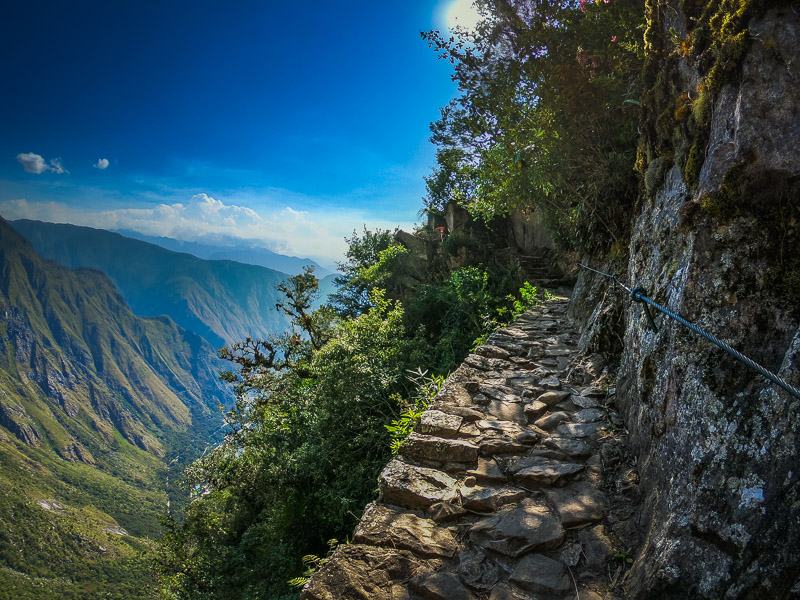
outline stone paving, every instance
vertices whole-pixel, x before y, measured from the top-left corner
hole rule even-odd
[[[381,500],[367,507],[349,545],[342,545],[306,586],[300,598],[318,600],[362,599],[377,600],[553,600],[614,598],[628,556],[626,546],[636,538],[631,519],[636,482],[635,472],[626,466],[619,433],[621,422],[610,405],[614,391],[576,351],[577,335],[565,317],[568,300],[559,297],[522,315],[516,322],[496,332],[456,370],[395,457],[379,476]]]

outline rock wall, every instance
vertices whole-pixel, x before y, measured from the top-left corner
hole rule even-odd
[[[800,598],[800,489],[797,458],[800,454],[799,401],[769,383],[747,367],[666,317],[660,318],[658,333],[649,330],[640,304],[626,302],[624,347],[619,374],[617,402],[630,432],[630,444],[637,457],[644,499],[638,525],[647,536],[629,576],[629,592],[635,598]],[[800,381],[800,261],[800,113],[800,65],[796,63],[800,46],[800,21],[797,10],[787,6],[760,11],[737,39],[747,46],[739,64],[713,98],[706,144],[699,159],[695,150],[650,159],[647,184],[649,193],[634,228],[626,281],[644,287],[651,297],[797,385]],[[689,61],[665,46],[658,58],[662,70],[650,79],[670,83],[677,99],[686,98],[695,114],[701,113],[697,94],[707,80],[703,55]],[[689,2],[649,2],[652,22],[665,39],[699,36]],[[686,117],[676,103],[662,119]]]

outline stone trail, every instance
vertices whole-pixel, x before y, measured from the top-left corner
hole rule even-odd
[[[615,432],[620,420],[609,405],[613,392],[595,384],[596,373],[576,356],[577,335],[566,319],[567,299],[559,297],[522,315],[516,322],[496,332],[455,371],[417,427],[379,477],[381,500],[367,507],[350,544],[339,547],[328,562],[313,576],[300,598],[312,600],[507,600],[530,599],[550,600],[615,598],[613,588],[626,566],[625,542],[631,537],[632,502],[623,496],[636,484],[624,485],[621,439]]]

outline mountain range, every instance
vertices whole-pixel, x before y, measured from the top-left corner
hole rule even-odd
[[[160,236],[148,236],[132,230],[118,229],[115,232],[127,237],[154,244],[173,251],[187,253],[206,260],[231,260],[242,263],[260,266],[292,275],[300,274],[305,266],[313,266],[316,276],[322,278],[333,273],[311,259],[283,255],[261,247],[254,247],[242,245],[215,245],[192,242]]]
[[[204,260],[190,254],[168,250],[159,246],[100,229],[19,219],[11,225],[28,239],[39,254],[72,268],[90,267],[107,274],[136,314],[144,316],[168,315],[179,325],[200,335],[216,347],[232,344],[248,337],[263,338],[286,330],[290,326],[286,316],[275,309],[275,305],[281,298],[276,285],[289,278],[287,274],[263,267],[226,260]]]
[[[35,589],[57,592],[56,597],[91,597],[85,586],[98,593],[111,589],[125,597],[144,597],[140,584],[151,576],[134,558],[147,544],[146,538],[160,533],[159,517],[167,511],[167,464],[185,464],[218,436],[224,421],[215,406],[231,402],[230,392],[217,378],[224,366],[213,349],[200,335],[182,328],[169,317],[137,318],[107,275],[91,268],[70,269],[39,256],[29,242],[0,218],[0,466],[0,587],[9,598],[37,597]]]

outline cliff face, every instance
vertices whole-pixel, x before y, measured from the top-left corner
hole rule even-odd
[[[717,3],[649,2],[650,62],[643,104],[648,129],[642,151],[646,165],[647,195],[632,234],[627,282],[647,289],[648,296],[700,326],[797,386],[800,381],[800,175],[800,66],[795,64],[800,43],[800,18],[790,7],[754,9],[755,3],[728,3],[729,28],[713,15]],[[650,332],[640,304],[625,302],[625,335],[618,382],[618,405],[629,429],[642,480],[643,508],[639,525],[645,538],[629,577],[630,592],[636,597],[759,598],[800,594],[800,489],[796,459],[800,450],[799,401],[767,382],[750,369],[665,316],[659,317],[659,332]]]

